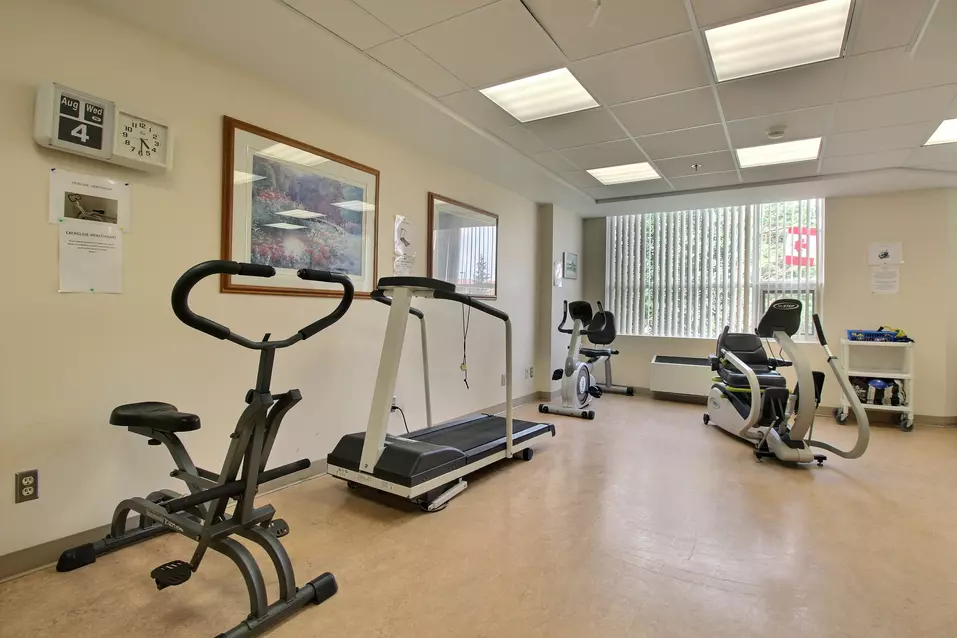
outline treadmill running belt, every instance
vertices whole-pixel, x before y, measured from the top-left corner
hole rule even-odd
[[[404,435],[404,437],[436,445],[455,448],[463,451],[466,455],[470,455],[470,450],[474,450],[499,439],[503,439],[506,434],[506,422],[504,418],[498,416],[488,415],[483,418],[465,422],[458,426],[421,430]],[[513,419],[513,436],[517,438],[520,432],[535,427],[537,423]]]

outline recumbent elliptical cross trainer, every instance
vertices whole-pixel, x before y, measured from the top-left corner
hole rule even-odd
[[[297,389],[274,395],[270,389],[275,352],[313,336],[341,319],[352,303],[354,292],[352,283],[345,275],[306,269],[297,271],[300,279],[337,284],[345,290],[341,301],[333,312],[282,341],[270,341],[269,333],[260,341],[252,341],[207,318],[192,313],[187,300],[193,286],[207,276],[225,274],[272,278],[276,271],[270,266],[214,260],[191,267],[174,285],[171,302],[175,315],[186,325],[221,340],[226,340],[261,353],[256,384],[245,396],[247,405],[230,437],[230,445],[220,473],[196,467],[176,433],[200,429],[199,416],[180,412],[171,403],[145,402],[119,406],[112,412],[110,423],[146,437],[150,445],[166,445],[177,467],[170,475],[185,481],[191,494],[184,496],[170,490],[155,491],[144,498],[132,498],[122,501],[115,510],[109,535],[105,539],[64,551],[57,564],[57,572],[70,571],[94,562],[96,557],[174,530],[198,543],[190,562],[175,560],[155,568],[151,574],[159,590],[185,583],[198,568],[208,548],[230,558],[241,572],[249,592],[250,613],[246,619],[220,636],[233,638],[257,636],[312,603],[319,604],[336,593],[337,585],[333,574],[325,573],[298,588],[291,561],[279,538],[290,532],[285,522],[276,518],[272,505],[254,506],[254,499],[259,485],[310,467],[308,458],[268,470],[264,470],[284,415],[303,398]],[[279,600],[268,605],[266,584],[255,557],[244,545],[233,539],[234,534],[258,545],[270,559],[278,575]],[[130,511],[139,513],[139,524],[133,529],[127,528]],[[229,499],[237,501],[233,513],[226,513]]]
[[[539,404],[539,412],[552,413],[594,420],[595,411],[586,409],[594,398],[600,398],[604,391],[632,395],[634,389],[611,385],[611,373],[610,358],[619,352],[609,347],[601,348],[581,348],[581,340],[586,336],[596,344],[608,346],[614,341],[616,334],[613,314],[603,309],[601,302],[597,302],[598,312],[593,315],[590,302],[584,301],[565,302],[562,319],[557,329],[560,333],[572,335],[563,368],[553,371],[552,381],[561,381],[562,405]],[[604,358],[606,362],[606,383],[604,387],[598,384],[592,372],[593,364]],[[569,329],[564,326],[570,316],[573,321],[573,327]]]
[[[811,447],[823,448],[847,459],[859,458],[865,452],[869,441],[868,418],[838,358],[829,349],[818,314],[812,315],[815,329],[835,378],[856,416],[859,436],[855,445],[850,451],[841,450],[827,443],[813,440],[813,424],[825,377],[823,372],[812,371],[808,362],[791,338],[800,328],[802,316],[802,302],[794,299],[782,299],[772,303],[759,323],[756,333],[731,333],[727,325],[718,339],[716,355],[708,355],[713,369],[719,376],[708,395],[708,412],[703,415],[704,424],[713,423],[728,432],[754,444],[756,458],[773,457],[785,462],[822,464],[826,456],[812,452]],[[774,338],[790,360],[768,357],[761,339]],[[793,365],[797,376],[797,383],[793,393],[788,390],[787,381],[776,369]],[[800,399],[801,388],[813,388],[814,398]]]

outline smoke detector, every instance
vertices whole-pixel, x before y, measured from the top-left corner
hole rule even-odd
[[[783,138],[785,134],[786,129],[786,125],[776,125],[769,128],[766,132],[767,137],[772,140],[779,140]]]

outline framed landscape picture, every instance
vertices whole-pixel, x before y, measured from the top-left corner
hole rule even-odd
[[[572,280],[578,279],[578,255],[570,252],[563,252],[564,272],[564,278]]]
[[[455,284],[457,292],[484,299],[495,299],[497,295],[497,244],[498,216],[494,214],[447,197],[430,192],[428,200],[429,206],[428,232],[431,243],[428,259],[428,276]]]
[[[295,274],[299,268],[309,268],[344,273],[352,279],[357,296],[368,296],[377,283],[376,243],[379,171],[312,146],[229,117],[224,117],[222,251],[224,259],[274,266],[278,274],[270,279],[225,274],[221,281],[221,292],[297,295],[342,296],[341,288],[329,284],[301,280]]]

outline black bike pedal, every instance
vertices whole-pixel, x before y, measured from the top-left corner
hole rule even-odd
[[[559,381],[562,379],[563,375],[563,370],[561,369],[557,369],[553,371],[552,378],[553,381]]]
[[[592,386],[588,388],[588,394],[595,398],[600,398],[603,393],[602,389],[596,386]]]
[[[158,591],[167,587],[180,585],[188,581],[192,574],[192,570],[189,563],[179,560],[175,560],[159,566],[152,571],[150,575],[156,583]]]
[[[270,532],[277,538],[281,538],[289,534],[290,529],[287,523],[282,519],[275,519],[269,524],[268,531]]]

